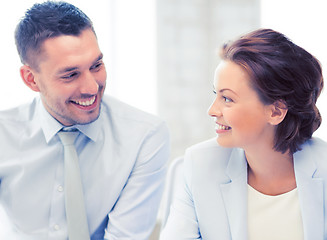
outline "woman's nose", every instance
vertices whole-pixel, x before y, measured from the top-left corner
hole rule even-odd
[[[212,117],[220,117],[222,116],[222,112],[221,111],[219,102],[217,98],[216,98],[211,105],[208,110],[208,115]]]

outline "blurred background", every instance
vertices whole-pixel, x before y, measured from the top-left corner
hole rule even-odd
[[[215,136],[213,120],[207,115],[207,110],[214,98],[212,91],[214,70],[219,62],[218,50],[222,44],[252,30],[262,27],[269,28],[282,32],[297,44],[309,51],[319,59],[326,74],[327,56],[327,30],[325,26],[327,22],[327,1],[321,0],[167,0],[67,0],[84,11],[93,21],[107,68],[108,78],[106,93],[116,97],[138,108],[157,115],[166,121],[170,129],[172,144],[171,160],[183,154],[186,148],[196,143]],[[11,0],[3,3],[0,10],[0,20],[2,24],[0,69],[1,69],[0,110],[16,106],[33,98],[36,94],[24,85],[19,75],[20,63],[14,43],[14,30],[17,23],[27,8],[31,7],[33,3],[44,1],[26,0]],[[322,125],[315,135],[327,141],[327,89],[319,99],[318,106],[324,119]]]
[[[159,116],[169,124],[172,141],[172,149],[171,160],[183,154],[186,148],[193,144],[215,136],[213,120],[206,114],[213,98],[212,90],[214,70],[219,62],[218,51],[222,44],[252,30],[262,27],[269,28],[282,32],[296,43],[315,55],[321,62],[324,68],[327,63],[327,30],[324,26],[327,21],[327,1],[321,0],[158,0],[67,0],[80,8],[92,19],[98,36],[100,47],[104,54],[108,75],[106,94],[112,95],[136,107]],[[11,0],[1,5],[0,18],[2,23],[0,68],[1,72],[0,110],[12,107],[30,100],[36,94],[24,85],[19,75],[20,63],[14,43],[14,30],[17,23],[27,9],[39,0]],[[325,90],[317,103],[325,121],[315,135],[327,140],[327,94]]]

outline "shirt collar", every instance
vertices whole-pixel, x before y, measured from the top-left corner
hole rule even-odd
[[[96,142],[98,138],[100,132],[101,124],[101,114],[102,116],[101,112],[100,115],[98,119],[91,123],[83,125],[75,125],[76,128],[85,135],[93,141]]]
[[[41,127],[45,136],[46,141],[48,144],[51,140],[57,133],[59,131],[65,126],[63,125],[50,115],[43,105],[42,101],[39,98],[39,108],[41,123]],[[81,125],[75,125],[74,127],[76,128],[85,135],[93,141],[96,142],[97,139],[100,132],[101,113],[99,117],[96,121],[95,121],[89,124]]]

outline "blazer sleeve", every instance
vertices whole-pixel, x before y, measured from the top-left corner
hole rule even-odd
[[[195,210],[192,194],[192,160],[190,154],[186,154],[184,160],[184,178],[182,178],[184,182],[180,184],[181,188],[177,190],[176,196],[171,207],[169,216],[166,224],[160,236],[160,240],[185,240],[202,239],[199,230],[198,222]]]

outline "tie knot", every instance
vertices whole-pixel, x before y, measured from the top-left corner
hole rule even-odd
[[[61,131],[57,133],[59,134],[58,135],[61,141],[64,146],[69,145],[74,145],[75,140],[77,136],[80,133],[77,131]]]

